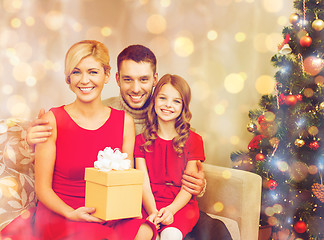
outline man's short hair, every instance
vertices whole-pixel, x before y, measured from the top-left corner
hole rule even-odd
[[[117,59],[117,63],[118,73],[120,70],[120,66],[123,60],[132,60],[138,63],[141,62],[147,62],[151,63],[153,74],[155,74],[157,61],[155,56],[153,52],[148,48],[142,45],[131,45],[126,48],[118,55]]]

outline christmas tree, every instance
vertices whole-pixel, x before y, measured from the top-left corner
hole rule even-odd
[[[324,0],[294,0],[295,12],[289,16],[289,26],[283,27],[283,41],[278,47],[278,53],[273,56],[271,61],[277,70],[275,74],[276,86],[273,94],[262,96],[259,104],[260,108],[249,111],[250,122],[247,128],[254,136],[248,146],[248,151],[238,151],[230,154],[235,168],[256,172],[263,178],[262,209],[260,224],[272,227],[274,236],[281,231],[289,232],[286,239],[324,239],[324,187],[323,183],[324,163],[324,73],[323,69],[324,63],[324,43],[323,39],[324,33]]]

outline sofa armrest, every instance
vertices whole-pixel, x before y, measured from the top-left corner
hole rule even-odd
[[[261,203],[261,198],[262,180],[259,175],[249,172],[241,170],[226,168],[208,164],[204,164],[204,170],[207,183],[206,191],[203,197],[197,199],[201,210],[207,213],[229,218],[237,221],[239,227],[241,238],[243,240],[258,240],[259,223]]]

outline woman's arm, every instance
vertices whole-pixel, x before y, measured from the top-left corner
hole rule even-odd
[[[130,114],[125,113],[124,130],[123,137],[123,141],[122,152],[128,154],[128,159],[131,160],[131,168],[134,168],[134,153],[135,135],[135,127],[133,118],[129,115]]]
[[[177,195],[172,203],[166,207],[161,209],[160,210],[158,214],[160,217],[157,222],[157,223],[161,223],[167,225],[172,223],[173,221],[173,215],[186,205],[190,200],[192,196],[189,192],[185,190],[182,185],[181,189]],[[191,160],[187,163],[185,171],[190,172],[197,172],[197,163],[196,165],[197,160]]]
[[[143,171],[144,173],[143,195],[143,204],[144,208],[148,214],[149,215],[148,220],[151,220],[149,221],[154,222],[157,213],[158,213],[154,197],[151,189],[150,182],[147,169],[146,163],[144,158],[136,158],[136,168]]]
[[[101,220],[97,218],[88,214],[94,212],[94,209],[88,208],[83,207],[75,210],[58,197],[56,193],[52,190],[52,182],[56,156],[56,139],[57,135],[56,122],[54,114],[50,111],[41,118],[48,121],[53,130],[53,132],[46,142],[36,144],[35,155],[35,190],[38,198],[46,207],[55,212],[71,220],[80,221],[90,221],[101,222]]]

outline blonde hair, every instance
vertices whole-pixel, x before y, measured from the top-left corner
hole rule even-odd
[[[183,153],[184,146],[189,136],[190,122],[192,115],[189,109],[189,105],[191,98],[191,90],[188,84],[184,79],[177,75],[166,74],[159,80],[155,88],[154,92],[152,96],[152,100],[148,108],[148,112],[147,116],[146,127],[144,131],[144,137],[146,141],[143,145],[144,150],[148,152],[149,148],[157,137],[156,136],[158,129],[158,119],[157,115],[155,111],[155,101],[158,94],[164,85],[169,83],[179,92],[182,99],[183,104],[181,113],[177,118],[175,122],[175,129],[178,134],[173,140],[173,147],[179,156]]]
[[[65,58],[65,79],[68,84],[70,83],[70,76],[75,67],[79,64],[80,61],[89,56],[90,56],[94,57],[97,61],[101,63],[104,69],[105,73],[109,72],[111,68],[109,64],[110,59],[108,50],[106,46],[102,43],[94,40],[83,40],[72,45],[68,51],[67,52]]]

